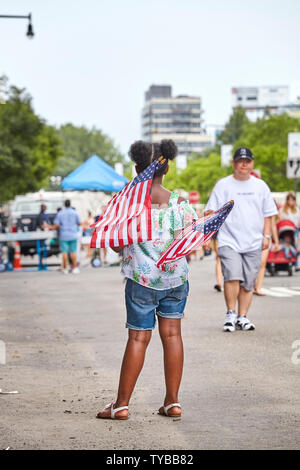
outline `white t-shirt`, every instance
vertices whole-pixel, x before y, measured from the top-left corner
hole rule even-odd
[[[237,180],[232,174],[220,180],[215,186],[206,207],[206,210],[217,209],[230,200],[234,200],[234,206],[218,233],[218,237],[219,247],[224,246],[228,246],[240,253],[250,252],[261,248],[264,228],[264,218],[275,215],[278,213],[275,203],[272,198],[269,187],[264,181],[251,175],[249,179],[245,181]]]

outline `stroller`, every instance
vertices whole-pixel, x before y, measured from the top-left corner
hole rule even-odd
[[[279,251],[275,251],[273,247],[270,249],[267,260],[267,265],[266,267],[271,276],[273,276],[279,271],[287,271],[289,276],[292,276],[293,272],[292,266],[297,260],[297,256],[298,254],[295,241],[296,226],[292,221],[288,220],[280,220],[276,226],[278,231],[279,241],[281,248]]]

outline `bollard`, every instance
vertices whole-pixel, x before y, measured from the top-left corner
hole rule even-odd
[[[15,250],[14,259],[13,270],[18,270],[23,269],[23,268],[21,264],[21,255],[20,242],[16,242],[16,246]]]

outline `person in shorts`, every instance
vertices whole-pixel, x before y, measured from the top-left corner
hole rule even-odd
[[[125,298],[127,315],[126,324],[128,331],[128,340],[124,356],[120,375],[118,392],[116,401],[111,403],[102,411],[98,413],[97,418],[120,419],[128,419],[128,405],[137,380],[143,366],[146,350],[157,321],[164,352],[164,366],[166,390],[162,405],[158,411],[160,415],[176,417],[181,416],[181,406],[179,402],[178,395],[183,369],[183,346],[181,334],[181,321],[183,317],[189,290],[187,262],[185,258],[180,259],[173,263],[167,264],[163,270],[157,268],[156,264],[162,254],[170,245],[174,238],[176,230],[188,225],[197,217],[195,211],[190,207],[189,203],[178,195],[167,190],[162,185],[162,180],[169,168],[168,161],[174,159],[177,153],[177,148],[173,140],[163,140],[162,142],[153,144],[141,141],[134,143],[130,149],[130,157],[136,164],[136,170],[138,174],[148,167],[153,161],[161,156],[166,160],[163,167],[156,172],[153,180],[151,196],[152,241],[115,248],[116,252],[122,251],[123,256],[122,265],[122,274],[126,277]]]
[[[63,260],[63,274],[69,274],[68,265],[68,257],[70,252],[72,264],[71,268],[72,274],[77,274],[80,272],[77,266],[77,247],[78,229],[81,223],[78,213],[71,206],[70,200],[65,200],[65,208],[59,211],[56,216],[54,220],[54,225],[51,227],[54,229],[59,228],[59,235],[60,247],[62,252]]]
[[[224,280],[224,293],[227,310],[225,322],[223,327],[224,331],[232,332],[238,329],[247,331],[255,329],[255,325],[247,317],[252,299],[254,286],[260,266],[262,250],[268,249],[271,238],[271,226],[272,216],[277,215],[277,209],[268,186],[264,181],[251,175],[253,169],[254,157],[250,149],[246,148],[240,148],[235,151],[232,164],[234,171],[232,175],[223,178],[215,185],[205,210],[215,210],[230,200],[234,200],[234,207],[218,233],[218,254],[220,258]]]

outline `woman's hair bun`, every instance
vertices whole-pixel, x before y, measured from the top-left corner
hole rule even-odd
[[[140,166],[144,166],[146,167],[148,165],[151,154],[151,148],[148,143],[145,142],[141,140],[134,142],[131,146],[129,151],[129,155],[132,161],[136,163],[136,165]]]
[[[178,150],[178,149],[174,141],[170,139],[165,139],[161,141],[160,146],[161,153],[163,157],[169,160],[173,160],[177,156]]]

